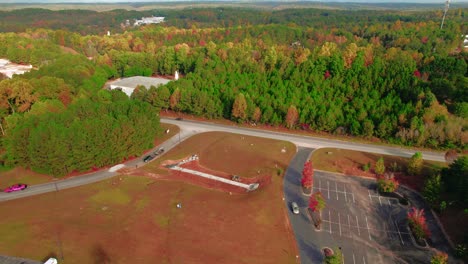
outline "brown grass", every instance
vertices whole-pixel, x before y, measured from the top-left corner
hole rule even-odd
[[[275,174],[270,185],[251,193],[238,195],[208,189],[176,181],[160,180],[142,176],[121,176],[94,184],[53,193],[0,203],[0,211],[5,212],[0,219],[0,247],[3,254],[41,260],[50,255],[64,257],[63,263],[162,263],[295,263],[296,249],[289,230],[282,198],[282,177]],[[250,158],[258,157],[260,162],[252,168],[240,163],[243,159],[232,156],[252,151],[237,149],[236,135],[206,133],[184,142],[178,147],[162,156],[166,159],[197,153],[216,158],[219,164],[217,169],[249,175],[274,163],[286,165],[295,153],[293,144],[285,143],[288,151],[278,156],[271,147],[271,158],[265,150],[258,149],[258,155],[252,152]],[[258,146],[269,144],[280,147],[276,141],[256,138],[245,138]],[[138,170],[152,172],[160,161],[156,160]],[[225,148],[236,152],[226,155],[215,155],[220,150]],[[183,204],[181,209],[176,208],[177,203]]]
[[[446,166],[444,163],[429,161],[424,161],[424,167],[421,175],[417,176],[411,176],[406,173],[406,170],[409,159],[400,157],[362,152],[349,150],[330,148],[322,148],[313,152],[311,159],[314,168],[317,169],[353,175],[375,178],[376,176],[375,171],[374,173],[375,164],[380,157],[384,158],[387,173],[388,172],[393,172],[398,181],[416,190],[421,191],[426,177],[434,173],[438,168]],[[364,171],[363,166],[369,163],[371,164],[369,172]],[[391,169],[396,163],[396,170]]]

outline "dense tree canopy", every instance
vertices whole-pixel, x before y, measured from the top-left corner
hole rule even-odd
[[[167,10],[159,14],[166,16],[167,23],[136,28],[118,25],[131,17],[149,16],[153,13],[118,10],[110,12],[21,10],[0,13],[0,18],[20,13],[30,18],[40,16],[44,23],[31,20],[17,21],[14,27],[6,28],[13,20],[0,24],[0,29],[21,32],[0,34],[0,57],[19,63],[31,63],[35,68],[29,73],[0,81],[0,121],[2,125],[2,160],[58,175],[102,165],[141,153],[142,149],[134,147],[130,139],[139,134],[139,146],[148,148],[149,136],[157,129],[156,120],[146,114],[157,109],[169,109],[209,118],[224,118],[242,122],[258,123],[366,137],[376,137],[390,142],[438,148],[466,148],[468,139],[466,112],[467,98],[467,53],[461,49],[465,9],[453,10],[444,28],[440,30],[440,13],[435,11],[405,13],[397,11],[358,11],[299,9],[274,11],[231,8],[209,8],[188,10]],[[128,101],[121,93],[101,90],[108,79],[129,76],[165,76],[174,74],[177,69],[182,77],[162,87],[139,87]],[[111,156],[96,156],[92,165],[89,156],[83,156],[85,144],[69,152],[70,136],[78,130],[84,135],[76,136],[82,142],[99,139],[106,144],[111,141],[102,135],[127,132],[125,150],[115,150]],[[100,30],[106,30],[110,23],[117,24],[121,34],[88,35],[93,25],[103,25]],[[58,27],[52,22],[64,16],[88,19],[82,28],[65,22]],[[54,168],[40,159],[64,160],[65,168]],[[69,118],[80,113],[89,111],[87,118]],[[55,144],[63,146],[45,156]],[[90,127],[101,128],[99,137]],[[103,14],[113,18],[98,21]],[[82,110],[85,101],[90,109]],[[44,142],[51,142],[50,146],[43,146]],[[136,132],[130,126],[140,128]],[[80,162],[72,162],[76,156]]]

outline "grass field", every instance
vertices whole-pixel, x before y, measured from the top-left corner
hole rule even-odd
[[[290,232],[282,195],[282,177],[276,174],[277,169],[284,169],[295,152],[295,146],[289,143],[257,138],[243,137],[237,135],[217,133],[205,133],[183,142],[179,147],[163,155],[160,159],[179,158],[187,154],[199,153],[203,166],[212,167],[211,157],[216,158],[216,169],[246,175],[254,175],[258,169],[272,173],[272,183],[254,192],[239,195],[207,189],[191,184],[168,180],[158,180],[142,176],[120,176],[94,184],[53,193],[0,203],[0,212],[7,212],[0,219],[0,248],[2,254],[41,260],[53,255],[58,257],[61,263],[276,263],[296,263],[296,253],[295,242]],[[156,160],[137,170],[155,171],[160,160]],[[260,162],[244,162],[246,158],[256,159]],[[183,208],[177,209],[176,203],[181,203]],[[244,153],[246,157],[234,158]],[[279,150],[286,147],[285,154]],[[220,150],[229,151],[221,155]],[[278,168],[270,168],[275,163]]]
[[[30,185],[45,183],[56,180],[54,177],[33,172],[33,171],[19,167],[17,167],[12,169],[0,171],[0,190],[17,183],[24,183]],[[156,138],[154,144],[158,145],[175,135],[179,132],[179,128],[177,126],[169,124],[165,124],[161,123],[161,130],[164,131],[167,129],[171,130],[168,134],[162,133],[160,138]],[[74,177],[80,174],[83,174],[83,172],[79,173],[73,173],[69,175],[62,178]]]

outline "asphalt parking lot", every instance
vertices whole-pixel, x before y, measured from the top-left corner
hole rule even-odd
[[[307,160],[311,150],[300,148],[287,171],[284,185],[285,193],[285,202],[289,210],[289,217],[299,248],[301,263],[321,263],[323,259],[322,251],[323,247],[341,248],[345,264],[365,263],[429,263],[433,252],[428,248],[417,248],[408,229],[406,217],[409,207],[400,204],[398,199],[380,195],[376,189],[376,184],[375,180],[320,171],[315,171],[313,189],[314,193],[320,191],[326,202],[326,206],[321,213],[322,224],[320,230],[315,229],[308,213],[308,204],[309,196],[303,193],[300,184],[302,165]],[[294,200],[299,206],[300,212],[297,216],[291,212],[290,205]]]

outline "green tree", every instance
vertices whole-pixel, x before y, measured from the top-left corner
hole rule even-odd
[[[422,171],[423,165],[423,160],[422,153],[420,152],[416,152],[410,159],[408,163],[407,172],[411,175],[420,175]]]
[[[324,263],[327,264],[342,264],[343,262],[343,256],[342,252],[340,248],[335,248],[333,254],[325,257]]]
[[[468,201],[468,156],[462,156],[457,159],[447,168],[442,169],[441,175],[443,182],[447,189],[447,192],[455,196],[458,201],[462,203],[467,203]]]
[[[425,181],[425,182],[422,194],[426,201],[433,206],[438,204],[439,202],[441,191],[442,191],[441,186],[441,176],[439,175],[434,175],[430,177]]]
[[[385,172],[385,165],[383,157],[380,157],[377,161],[375,167],[375,171],[377,175],[383,175]]]

